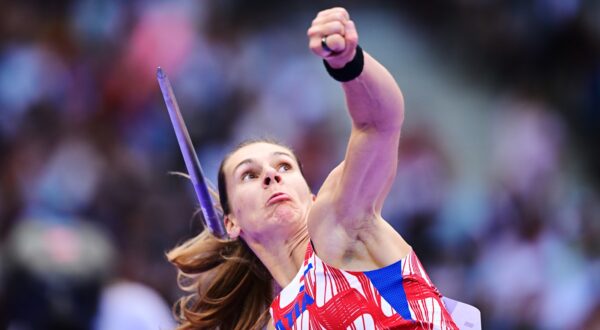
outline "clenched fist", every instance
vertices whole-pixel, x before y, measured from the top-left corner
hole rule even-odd
[[[355,54],[358,43],[358,35],[355,26],[348,13],[344,8],[336,7],[319,12],[307,32],[309,39],[309,48],[317,55],[326,60],[331,67],[336,68],[340,68],[353,59]]]

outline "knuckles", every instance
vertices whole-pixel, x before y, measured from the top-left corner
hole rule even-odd
[[[346,46],[347,50],[333,56],[337,58],[347,57],[349,53],[353,51],[358,41],[358,36],[354,30],[354,22],[351,20],[347,10],[341,7],[336,7],[320,11],[312,21],[306,33],[309,38],[309,47],[311,51],[320,56],[325,58],[329,58],[333,55],[323,50],[320,39],[324,36],[337,34],[344,39]]]

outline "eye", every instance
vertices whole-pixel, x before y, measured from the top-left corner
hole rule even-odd
[[[254,179],[258,177],[253,171],[247,171],[242,174],[241,179],[243,181],[248,181],[252,179]]]
[[[282,163],[281,163],[278,168],[278,172],[284,172],[288,171],[292,169],[292,166],[288,163],[284,163],[286,162]]]

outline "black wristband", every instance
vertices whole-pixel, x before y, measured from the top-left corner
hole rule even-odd
[[[358,44],[356,47],[356,52],[354,58],[343,67],[338,69],[332,68],[325,59],[323,62],[329,75],[336,80],[342,82],[347,82],[352,80],[359,76],[362,72],[364,65],[364,57],[362,49]]]

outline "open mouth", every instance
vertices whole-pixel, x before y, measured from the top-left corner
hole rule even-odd
[[[291,200],[291,199],[288,195],[284,193],[279,192],[274,194],[268,199],[267,203],[267,206],[277,203],[285,201]]]

